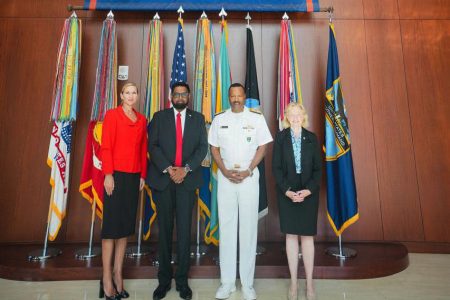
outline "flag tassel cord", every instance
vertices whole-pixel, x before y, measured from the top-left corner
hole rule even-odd
[[[69,4],[67,7],[68,12],[77,11],[90,10],[88,9],[87,9],[82,6],[73,5]],[[333,6],[330,6],[326,7],[320,7],[320,10],[316,12],[311,12],[309,13],[314,13],[325,12],[332,13],[334,12],[334,8]],[[115,11],[119,11],[121,10],[117,10]]]

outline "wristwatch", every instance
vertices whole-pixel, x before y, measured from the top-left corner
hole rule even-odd
[[[187,173],[191,172],[191,169],[189,165],[187,163],[184,168],[185,172]]]

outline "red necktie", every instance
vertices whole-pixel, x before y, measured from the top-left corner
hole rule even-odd
[[[183,140],[182,133],[181,114],[179,113],[177,114],[176,127],[176,147],[175,162],[175,166],[179,167],[182,166],[182,152]]]

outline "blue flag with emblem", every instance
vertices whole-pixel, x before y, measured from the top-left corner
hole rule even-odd
[[[357,221],[359,217],[354,173],[353,168],[349,128],[342,90],[337,49],[335,37],[335,32],[333,23],[329,23],[330,30],[326,88],[325,115],[325,143],[324,147],[326,163],[327,179],[327,213],[329,221],[336,235],[340,236],[346,228]]]

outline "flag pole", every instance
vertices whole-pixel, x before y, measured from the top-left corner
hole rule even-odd
[[[151,250],[150,247],[142,245],[142,234],[143,218],[144,196],[144,188],[140,193],[140,198],[139,196],[140,202],[139,215],[138,236],[138,241],[137,246],[131,246],[127,247],[125,255],[128,257],[137,258],[144,256],[149,254]]]
[[[91,222],[90,231],[89,245],[88,248],[83,248],[77,251],[76,251],[75,255],[76,259],[83,260],[87,260],[94,257],[99,256],[101,253],[101,248],[99,247],[93,247],[93,238],[95,222],[96,205],[96,201],[97,200],[93,199],[92,204]]]
[[[43,249],[42,250],[38,249],[31,251],[28,255],[28,260],[31,261],[40,261],[55,257],[59,255],[63,252],[60,249],[56,248],[48,248],[48,240],[49,230],[50,220],[52,208],[52,204],[54,196],[54,189],[52,188],[49,207],[47,220],[45,236]]]
[[[85,8],[84,6],[68,4],[67,7],[67,9],[69,12],[74,11],[85,11],[89,10],[89,8]],[[332,12],[334,11],[334,7],[333,6],[329,6],[327,7],[321,7],[320,6],[319,11],[315,11],[309,12],[307,13],[311,13],[328,12]],[[119,9],[115,9],[115,11],[122,11]],[[269,12],[268,10],[267,12]]]
[[[341,239],[342,234],[341,234],[339,235],[338,236],[338,243],[339,243],[338,247],[328,247],[326,250],[326,254],[333,256],[342,260],[344,260],[348,258],[352,258],[356,256],[357,255],[357,251],[351,248],[342,247],[342,237]]]
[[[197,200],[197,217],[196,236],[196,244],[192,247],[191,248],[191,254],[190,252],[191,257],[200,257],[206,255],[208,249],[206,245],[201,244],[200,237],[200,223],[201,219],[200,214],[200,209],[199,200]]]

